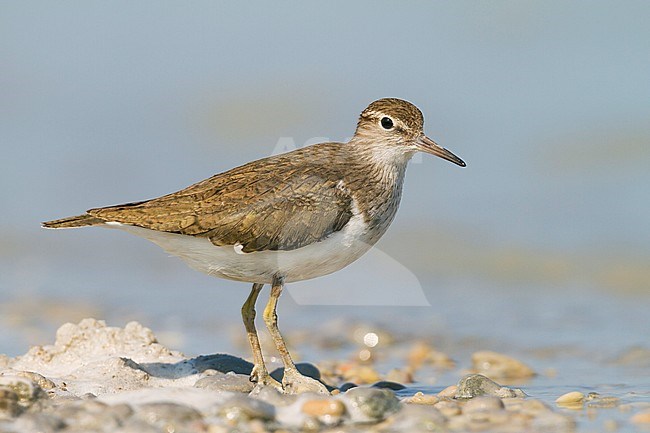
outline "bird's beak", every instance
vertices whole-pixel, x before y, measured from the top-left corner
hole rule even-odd
[[[422,135],[415,143],[418,149],[419,150],[437,156],[454,163],[462,167],[466,166],[465,162],[461,159],[445,148],[439,145],[435,142],[429,138],[424,135]]]

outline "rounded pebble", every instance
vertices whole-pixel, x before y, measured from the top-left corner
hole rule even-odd
[[[49,379],[38,373],[33,372],[29,371],[20,371],[16,373],[16,376],[24,377],[30,380],[36,384],[42,389],[46,391],[49,390],[54,389],[56,386],[53,381]]]
[[[462,413],[469,413],[491,411],[504,409],[504,405],[502,401],[499,397],[491,396],[480,396],[469,400],[468,400],[462,408]]]
[[[321,380],[321,374],[319,369],[314,365],[310,363],[296,363],[295,366],[299,373],[307,377],[317,380]],[[281,367],[274,370],[269,375],[276,380],[281,383],[284,375],[284,369],[285,368]]]
[[[226,374],[217,372],[219,373],[201,378],[194,385],[194,387],[217,391],[227,391],[245,393],[250,393],[253,389],[255,385],[254,383],[250,381],[249,376],[245,375],[237,374],[231,372]]]
[[[254,419],[271,420],[275,418],[275,408],[270,404],[260,400],[242,396],[236,396],[223,403],[218,409],[217,413],[227,421],[232,424],[236,424],[243,421],[249,421]]]
[[[583,393],[578,391],[574,391],[563,394],[554,401],[559,405],[574,405],[578,403],[582,403],[584,401],[585,397]]]
[[[383,389],[359,387],[348,390],[343,396],[350,404],[349,411],[353,418],[357,415],[357,422],[376,421],[381,420],[390,414],[398,410],[400,406],[400,402],[391,390]]]
[[[529,378],[535,376],[534,370],[522,362],[509,356],[495,352],[489,351],[479,351],[472,354],[472,361],[473,369],[480,373],[492,378],[501,378],[514,379]]]
[[[448,418],[450,418],[460,414],[461,410],[459,403],[453,400],[442,400],[437,403],[433,406],[438,410],[445,416]]]
[[[443,398],[452,398],[456,395],[457,391],[457,385],[450,385],[438,393],[438,397]]]
[[[400,383],[389,381],[380,381],[371,385],[371,387],[376,388],[384,388],[394,390],[401,390],[406,389],[406,386],[405,386]]]
[[[406,403],[412,404],[429,405],[434,405],[440,401],[440,399],[437,395],[425,394],[421,392],[417,392],[411,397],[402,400]]]
[[[326,416],[339,417],[343,415],[346,411],[346,407],[340,400],[334,399],[312,399],[304,402],[301,409],[306,415],[318,417]]]
[[[413,375],[410,371],[402,369],[392,369],[387,373],[385,377],[385,381],[402,384],[400,383],[413,383],[414,381]]]
[[[483,375],[477,374],[471,374],[461,378],[457,386],[455,398],[466,399],[484,395],[491,395],[503,398],[524,397],[527,395],[522,390],[514,388],[503,387],[497,383]]]
[[[11,388],[4,386],[0,386],[0,419],[8,419],[13,418],[19,415],[21,411],[21,407],[18,402],[19,398],[16,392],[14,392]]]

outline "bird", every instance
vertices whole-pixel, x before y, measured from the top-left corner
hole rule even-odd
[[[370,103],[360,114],[354,136],[347,142],[323,142],[257,160],[215,175],[176,192],[153,199],[91,209],[80,215],[44,222],[41,226],[54,229],[92,226],[119,229],[153,242],[169,253],[179,257],[194,269],[216,277],[252,284],[252,289],[240,310],[253,356],[253,365],[250,378],[257,388],[270,386],[284,393],[328,392],[324,384],[299,372],[278,328],[277,304],[285,284],[315,278],[335,272],[349,265],[369,250],[385,234],[399,207],[407,163],[417,151],[431,154],[463,167],[467,166],[463,160],[425,135],[423,114],[415,105],[402,99],[384,98]],[[263,319],[283,362],[284,374],[281,383],[271,377],[265,364],[255,324],[257,297],[266,284],[271,286],[269,299],[263,311]]]

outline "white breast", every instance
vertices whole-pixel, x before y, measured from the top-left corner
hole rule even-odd
[[[107,222],[106,227],[118,228],[151,241],[173,255],[180,257],[192,268],[211,275],[233,280],[246,282],[271,283],[274,275],[283,275],[286,282],[305,280],[329,274],[343,268],[357,259],[373,246],[366,241],[366,225],[361,214],[355,213],[343,229],[316,243],[290,251],[267,251],[243,253],[241,245],[225,246],[215,246],[206,238],[162,232],[114,222]]]

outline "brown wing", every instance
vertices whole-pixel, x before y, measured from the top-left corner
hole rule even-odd
[[[88,214],[106,221],[113,221],[160,231],[207,237],[216,245],[241,245],[243,252],[271,250],[292,250],[323,239],[333,233],[342,229],[352,216],[352,198],[346,190],[337,187],[339,179],[336,173],[318,166],[318,161],[306,164],[296,164],[290,156],[281,155],[245,165],[212,177],[178,192],[152,200],[89,210]]]

